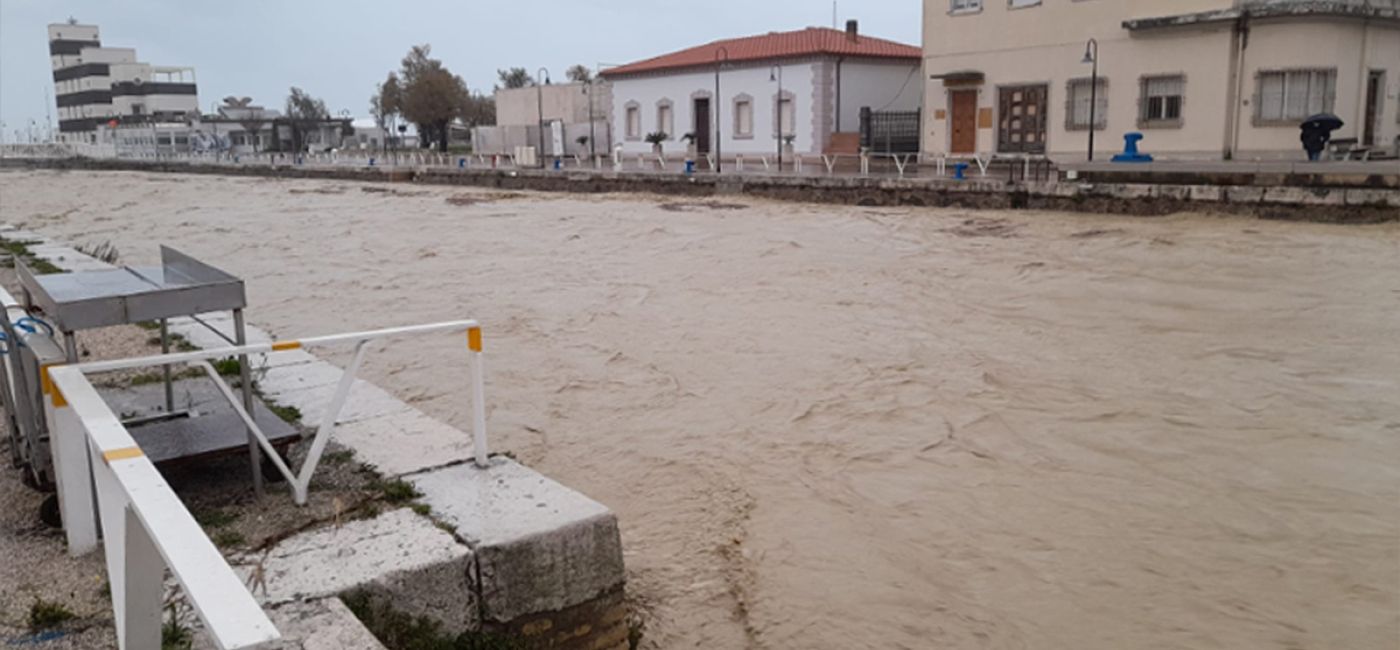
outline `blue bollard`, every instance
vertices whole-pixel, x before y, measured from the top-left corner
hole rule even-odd
[[[557,171],[562,169],[562,158],[556,157],[553,164],[553,169]]]
[[[376,159],[372,157],[371,156],[368,160],[368,166],[372,167],[376,165],[375,164]]]
[[[467,158],[459,158],[458,165],[459,169],[465,169],[467,166]]]
[[[954,180],[966,180],[965,172],[969,167],[969,163],[963,162],[954,163]]]
[[[1113,157],[1111,161],[1121,163],[1144,163],[1153,161],[1153,157],[1148,154],[1139,153],[1139,143],[1144,137],[1143,133],[1137,132],[1124,133],[1124,152]]]
[[[695,160],[685,160],[685,176],[693,176],[695,171]]]

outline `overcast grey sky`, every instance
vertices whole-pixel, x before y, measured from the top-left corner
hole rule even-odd
[[[252,96],[258,104],[280,108],[290,86],[297,85],[324,99],[332,111],[350,110],[357,118],[367,115],[367,98],[413,43],[431,43],[434,54],[476,90],[490,92],[499,67],[524,66],[533,72],[543,65],[558,79],[571,64],[623,63],[722,38],[832,24],[832,0],[522,0],[485,2],[477,0],[406,0],[373,3],[360,0],[243,0],[232,2],[157,0],[0,0],[0,118],[6,125],[6,141],[31,119],[44,122],[46,88],[51,92],[51,69],[47,53],[46,25],[72,18],[100,26],[104,46],[136,47],[139,60],[157,65],[195,66],[202,109],[228,95]],[[864,33],[917,45],[920,37],[920,0],[841,0],[839,19],[859,18]]]

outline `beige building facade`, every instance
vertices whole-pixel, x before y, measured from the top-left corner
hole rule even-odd
[[[932,155],[1043,154],[1057,160],[1083,160],[1087,155],[1091,114],[1095,136],[1095,159],[1106,159],[1123,148],[1124,133],[1141,132],[1143,151],[1162,159],[1304,159],[1297,126],[1308,115],[1330,111],[1347,123],[1333,138],[1355,140],[1381,154],[1400,148],[1400,0],[924,0],[925,112],[923,150]],[[1091,82],[1091,40],[1097,45],[1098,84]]]

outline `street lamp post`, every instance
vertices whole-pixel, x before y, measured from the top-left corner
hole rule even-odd
[[[1094,143],[1096,126],[1097,82],[1098,76],[1099,48],[1096,39],[1091,38],[1087,43],[1083,63],[1092,65],[1091,82],[1091,91],[1089,113],[1089,128],[1087,160],[1092,163],[1094,156]]]
[[[720,75],[722,65],[730,59],[728,49],[722,46],[715,52],[715,96],[713,102],[714,123],[713,130],[713,147],[715,155],[714,170],[716,174],[722,173],[722,141]]]
[[[537,89],[538,127],[538,155],[541,168],[545,168],[544,157],[544,125],[543,102],[543,87],[537,77],[536,84]],[[538,72],[539,77],[543,77],[543,84],[546,85],[550,83],[548,70],[542,66]]]
[[[776,130],[778,171],[781,173],[783,166],[784,131],[783,126],[783,69],[781,65],[774,65],[770,70],[770,81],[776,81],[778,85],[777,99],[775,104],[776,118]]]
[[[594,80],[590,78],[585,81],[583,91],[588,99],[589,123],[589,135],[590,165],[595,164],[597,159],[596,152],[596,133],[594,111],[594,96],[592,92],[592,88]]]

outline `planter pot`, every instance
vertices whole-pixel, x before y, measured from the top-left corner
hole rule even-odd
[[[663,146],[662,144],[653,144],[653,153],[659,156],[664,153]]]

